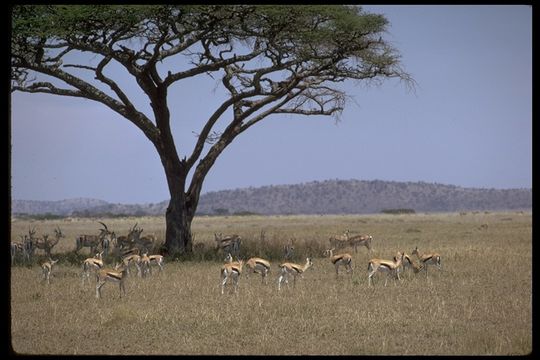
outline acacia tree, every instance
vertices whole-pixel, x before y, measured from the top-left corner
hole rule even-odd
[[[220,154],[241,133],[272,114],[327,115],[339,116],[344,107],[347,96],[337,85],[347,80],[379,83],[388,78],[398,78],[409,84],[414,80],[401,69],[398,51],[381,37],[388,24],[384,16],[365,12],[358,6],[257,6],[245,5],[223,6],[182,6],[178,5],[142,6],[86,5],[82,6],[46,5],[25,5],[12,7],[11,62],[11,90],[90,99],[103,104],[138,127],[154,146],[162,162],[170,194],[170,201],[166,213],[166,230],[165,249],[171,252],[191,252],[191,223],[197,207],[204,179]],[[191,153],[179,154],[171,130],[171,121],[181,121],[182,114],[171,115],[168,96],[171,85],[182,86],[182,81],[196,76],[209,76],[220,79],[227,96],[208,118],[202,118],[197,140]],[[144,114],[129,97],[111,69],[114,64],[128,72],[151,102],[151,114]],[[90,53],[94,61],[72,63],[72,53]],[[188,66],[177,60],[182,56],[190,60]],[[216,131],[218,121],[224,130]]]

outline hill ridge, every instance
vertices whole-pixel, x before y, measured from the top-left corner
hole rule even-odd
[[[532,209],[532,189],[523,188],[505,189],[483,188],[471,188],[435,183],[374,180],[346,180],[334,179],[295,184],[269,185],[207,192],[201,195],[197,214],[223,214],[252,213],[269,215],[284,214],[358,214],[377,213],[389,209],[411,209],[417,212],[444,212],[482,210],[525,210]],[[48,214],[64,216],[134,215],[164,215],[168,204],[168,200],[157,203],[133,204],[110,203],[103,200],[82,197],[55,201],[12,200],[12,214]]]

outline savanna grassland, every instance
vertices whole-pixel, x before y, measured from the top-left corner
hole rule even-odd
[[[196,218],[192,229],[196,243],[204,243],[206,248],[190,258],[166,259],[164,272],[141,278],[133,275],[126,279],[126,296],[120,299],[118,285],[107,283],[102,290],[102,299],[95,299],[95,284],[81,284],[79,264],[66,254],[74,251],[76,235],[84,233],[97,234],[100,224],[89,219],[35,221],[17,220],[11,223],[11,240],[16,241],[33,226],[38,234],[50,233],[58,224],[66,235],[53,250],[53,256],[60,259],[59,265],[54,268],[50,285],[42,281],[39,264],[11,266],[11,342],[14,352],[26,354],[175,354],[230,354],[410,355],[522,355],[532,352],[532,216],[530,212],[469,213],[440,214],[317,216],[241,216]],[[214,236],[217,232],[242,235],[241,257],[261,256],[269,258],[272,264],[268,285],[263,284],[259,275],[241,277],[238,295],[227,289],[225,295],[220,294],[219,275],[224,256],[213,254]],[[367,278],[367,264],[371,257],[391,259],[398,250],[409,253],[417,246],[421,252],[438,252],[442,258],[442,272],[431,266],[428,273],[404,273],[400,282],[389,281],[385,288],[383,275],[369,288]],[[363,247],[356,253],[350,248],[343,249],[353,255],[354,275],[341,274],[336,278],[334,266],[322,254],[331,235],[343,233],[346,228],[353,233],[372,234],[374,248],[371,254]],[[294,261],[303,264],[307,256],[313,257],[314,265],[295,286],[276,291],[281,246],[292,240],[295,247]],[[136,222],[145,229],[143,233],[155,233],[160,240],[164,237],[164,218],[100,219],[119,235],[124,235]],[[80,257],[86,258],[89,253],[85,248]]]

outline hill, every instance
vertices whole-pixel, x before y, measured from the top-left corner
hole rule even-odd
[[[327,180],[291,185],[267,186],[209,192],[201,195],[197,214],[246,214],[250,213],[263,214],[361,214],[376,213],[391,209],[409,209],[419,212],[437,212],[501,210],[532,210],[532,189],[498,189],[468,188],[434,183],[414,182],[343,180]],[[71,199],[59,201],[40,201],[12,200],[12,214],[48,214],[64,216],[149,215],[164,215],[168,201],[158,203],[129,205],[108,203],[102,200],[88,199]]]

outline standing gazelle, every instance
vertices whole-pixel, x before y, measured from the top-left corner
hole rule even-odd
[[[42,279],[47,281],[47,284],[50,284],[50,275],[52,271],[53,266],[59,261],[57,260],[52,260],[50,257],[49,260],[45,262],[41,265],[43,277],[44,278]]]
[[[350,246],[354,248],[355,253],[357,253],[357,250],[358,246],[365,246],[368,250],[370,252],[372,251],[372,247],[371,243],[373,238],[371,235],[357,235],[349,237],[348,241]]]
[[[400,252],[393,260],[371,259],[368,264],[368,286],[372,284],[372,277],[378,272],[386,272],[387,276],[385,280],[385,287],[387,284],[388,277],[392,276],[394,280],[394,285],[396,284],[395,281],[396,279],[401,280],[399,276],[399,268],[403,260],[404,253]]]
[[[333,255],[333,250],[334,252],[335,248],[330,248],[332,249],[325,250],[323,255],[329,257],[332,264],[334,264],[336,271],[336,278],[338,277],[339,273],[339,268],[342,264],[346,269],[346,273],[351,273],[351,276],[353,272],[352,263],[352,256],[348,253]]]
[[[159,268],[159,272],[160,274],[163,270],[163,261],[164,257],[161,255],[149,255],[148,257],[149,265],[148,270],[149,268],[150,275],[152,273],[151,268],[152,265],[157,265]]]
[[[348,229],[342,234],[344,235],[332,235],[329,239],[330,245],[334,248],[343,248],[347,246],[349,242],[349,235],[350,231]]]
[[[141,266],[141,256],[135,253],[132,253],[122,258],[122,263],[126,269],[128,274],[129,274],[129,269],[132,264],[136,267],[137,271],[137,275],[142,277],[143,276]]]
[[[256,257],[252,257],[245,263],[246,269],[246,276],[251,273],[257,273],[261,274],[261,278],[263,283],[267,284],[267,276],[270,271],[270,262],[264,259]]]
[[[125,287],[124,283],[127,276],[127,267],[122,264],[118,264],[120,265],[116,265],[114,270],[110,269],[102,269],[98,271],[98,280],[96,286],[96,298],[101,298],[101,288],[108,282],[118,283],[120,291],[120,298],[123,292],[125,296]]]
[[[221,294],[224,294],[224,289],[226,284],[229,279],[231,279],[235,294],[238,289],[239,278],[242,272],[244,261],[240,260],[236,262],[228,262],[223,265],[221,269],[220,274]]]
[[[98,253],[92,258],[87,258],[83,263],[82,279],[82,283],[84,286],[85,279],[89,281],[90,272],[94,272],[96,276],[96,281],[98,272],[104,265],[102,258],[103,251],[99,253]]]
[[[441,262],[441,258],[440,254],[436,253],[420,254],[417,247],[415,247],[415,248],[411,253],[411,255],[416,255],[420,263],[423,267],[425,271],[427,276],[428,265],[434,265],[440,270],[442,270]]]
[[[288,280],[289,276],[293,276],[293,287],[295,287],[296,282],[296,278],[299,276],[303,278],[303,273],[309,268],[313,265],[311,258],[307,257],[305,265],[301,265],[287,262],[279,265],[280,269],[280,275],[278,279],[278,290],[281,290],[281,285],[284,281],[288,286]]]

